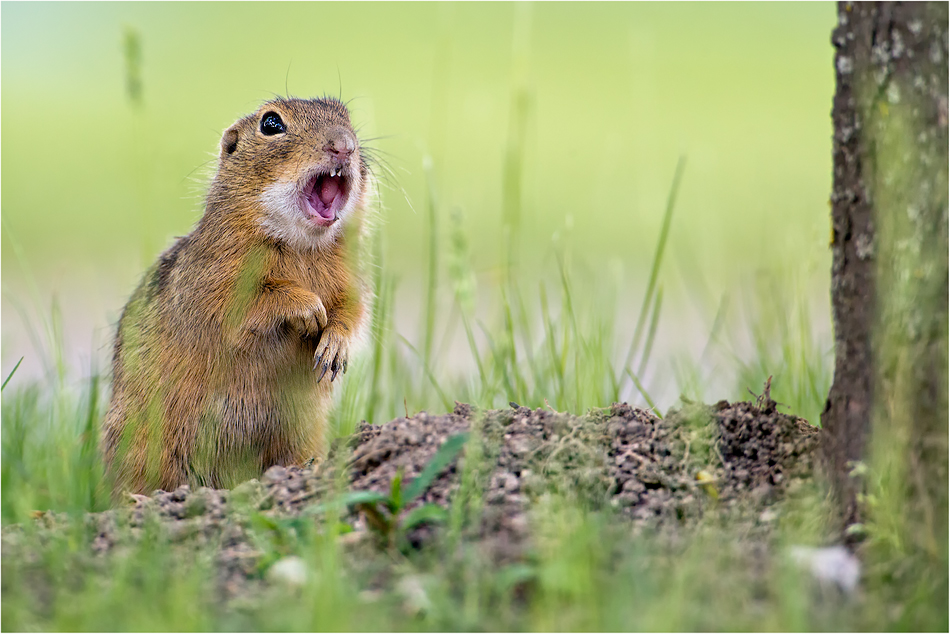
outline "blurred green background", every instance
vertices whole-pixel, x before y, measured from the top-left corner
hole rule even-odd
[[[185,234],[199,217],[220,134],[230,123],[273,95],[343,95],[367,144],[379,149],[392,172],[381,185],[386,265],[398,278],[394,321],[411,341],[417,336],[425,274],[430,186],[438,202],[440,240],[447,240],[450,212],[461,218],[478,278],[480,302],[487,302],[500,265],[504,157],[514,130],[523,129],[522,280],[554,276],[553,244],[570,250],[574,264],[615,285],[620,342],[633,331],[678,157],[688,158],[661,277],[666,292],[651,377],[667,406],[684,382],[669,360],[679,355],[708,364],[703,384],[712,387],[720,370],[704,354],[717,315],[732,304],[730,355],[742,356],[744,325],[742,297],[752,295],[757,306],[771,301],[772,286],[809,321],[809,343],[830,350],[828,204],[831,180],[831,100],[834,84],[830,34],[836,15],[831,3],[551,3],[545,4],[339,3],[2,3],[2,375],[24,354],[23,373],[40,373],[43,337],[28,335],[58,301],[68,363],[80,369],[107,356],[114,322],[142,271],[175,236]],[[140,99],[130,97],[127,34],[138,37]],[[523,123],[511,122],[519,95],[526,105]],[[444,313],[451,304],[451,291],[442,283]]]

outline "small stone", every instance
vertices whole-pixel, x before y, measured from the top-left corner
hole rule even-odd
[[[496,504],[500,503],[504,500],[505,496],[503,491],[494,491],[486,494],[486,501],[490,504]]]
[[[631,478],[623,484],[622,491],[626,493],[640,493],[646,490],[645,485],[636,478]]]
[[[652,509],[646,506],[642,506],[635,511],[634,512],[634,519],[641,521],[645,521],[651,519],[655,514]]]
[[[287,470],[285,467],[278,465],[274,465],[267,470],[263,475],[262,482],[266,485],[272,485],[284,480],[287,476]]]
[[[774,497],[774,491],[772,487],[766,483],[762,483],[753,489],[750,494],[753,500],[757,503],[765,503],[771,501]]]
[[[280,486],[271,489],[270,492],[271,496],[278,505],[285,505],[288,501],[290,494],[286,486]]]
[[[516,437],[511,440],[509,446],[512,453],[517,456],[522,456],[533,450],[533,443],[530,438],[524,437]]]
[[[308,571],[304,561],[300,557],[294,556],[288,556],[279,560],[270,567],[267,571],[267,579],[276,583],[282,583],[290,586],[299,587],[306,583],[308,576]]]
[[[107,553],[111,549],[113,541],[109,535],[101,534],[94,539],[92,546],[92,550],[95,554],[100,555]]]
[[[136,506],[140,506],[151,502],[151,498],[147,496],[139,494],[131,493],[127,493],[130,497],[131,502]]]

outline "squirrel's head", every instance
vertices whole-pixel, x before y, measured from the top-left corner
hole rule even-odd
[[[370,173],[358,139],[352,127],[346,107],[334,98],[319,99],[277,99],[266,103],[253,114],[242,118],[224,132],[221,142],[219,164],[214,186],[217,194],[244,209],[254,209],[259,215],[257,222],[269,236],[301,249],[314,248],[333,240],[347,219],[367,203],[370,186]]]

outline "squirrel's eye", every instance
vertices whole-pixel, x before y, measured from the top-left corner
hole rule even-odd
[[[286,126],[278,114],[274,112],[268,112],[262,117],[260,127],[261,131],[264,135],[271,136],[277,134],[286,132]]]

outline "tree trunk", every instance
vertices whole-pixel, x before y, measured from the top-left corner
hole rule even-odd
[[[948,302],[947,3],[843,3],[838,4],[838,25],[833,34],[837,86],[832,111],[834,130],[834,179],[832,196],[833,254],[831,293],[835,332],[835,374],[821,422],[826,430],[824,452],[846,525],[860,520],[859,496],[873,479],[884,483],[896,503],[907,502],[908,516],[927,526],[919,538],[933,546],[947,530],[947,306]],[[852,476],[856,465],[865,464],[873,477],[866,481]]]

